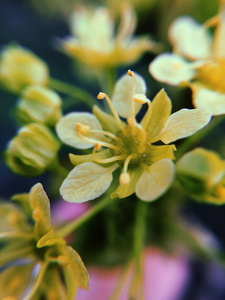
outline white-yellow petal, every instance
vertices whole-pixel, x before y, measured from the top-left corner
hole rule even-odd
[[[217,27],[214,35],[213,46],[213,55],[215,58],[224,59],[225,57],[225,17],[225,3],[221,3],[221,10],[219,16],[219,23]]]
[[[116,110],[120,116],[124,118],[128,118],[130,115],[131,109],[131,105],[130,105],[133,98],[134,94],[145,94],[147,89],[146,84],[144,78],[139,75],[135,73],[135,89],[134,86],[134,81],[133,77],[132,77],[127,74],[123,75],[117,82],[114,88],[113,94],[112,97],[112,102]],[[142,106],[142,104],[135,102],[134,107],[135,105],[135,113],[136,115]]]
[[[152,76],[159,81],[167,83],[167,84],[176,85],[181,84],[179,83],[190,81],[194,76],[196,72],[195,68],[194,68],[193,64],[188,62],[181,57],[177,55],[175,55],[171,53],[164,53],[155,58],[149,66],[149,71]]]
[[[213,115],[218,115],[225,114],[225,93],[222,93],[211,90],[204,88],[202,88],[197,91],[193,100],[195,106],[200,108],[204,108],[209,110],[211,111]]]
[[[193,134],[208,124],[211,119],[212,115],[210,111],[205,109],[199,108],[195,109],[182,109],[177,112],[173,113],[168,119],[160,135],[159,134],[159,139],[165,143],[166,144],[168,144],[177,140],[183,138],[187,137]]]
[[[78,134],[77,131],[76,124],[79,123],[90,127],[90,129],[98,130],[102,130],[102,127],[98,120],[94,115],[90,113],[74,112],[75,113],[70,113],[63,117],[61,119],[58,123],[56,127],[56,131],[59,137],[65,144],[81,149],[87,149],[93,147],[93,144],[83,140]],[[94,134],[89,134],[88,137],[93,138],[99,139],[98,135]]]
[[[147,169],[144,172],[138,181],[136,187],[136,193],[139,198],[144,201],[151,201],[155,200],[159,197],[164,194],[171,184],[173,180],[175,171],[175,168],[173,162],[169,159],[163,159],[159,161],[158,161],[152,165]]]
[[[174,47],[173,51],[176,53],[181,55],[187,58],[192,60],[207,59],[211,56],[211,51],[212,39],[207,31],[206,27],[198,23],[192,18],[187,16],[185,17],[181,17],[174,21],[169,30],[169,38]]]
[[[88,162],[77,166],[72,170],[63,182],[60,188],[60,193],[64,200],[69,202],[80,203],[95,199],[103,194],[109,187],[111,183],[113,178],[112,173],[118,166],[116,164],[110,167],[106,168],[94,163]]]

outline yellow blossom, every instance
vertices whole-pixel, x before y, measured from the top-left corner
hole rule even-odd
[[[178,178],[183,186],[196,200],[216,204],[225,204],[225,160],[220,158],[218,154],[212,151],[207,150],[202,148],[197,148],[192,151],[187,153],[177,162],[176,169]]]
[[[66,245],[65,240],[57,237],[57,234],[51,226],[50,211],[50,205],[49,200],[41,184],[37,183],[32,188],[29,194],[20,194],[13,197],[14,201],[21,202],[29,207],[29,213],[26,213],[14,204],[0,204],[0,215],[4,215],[1,219],[2,224],[4,219],[4,225],[0,230],[0,264],[1,268],[0,279],[0,299],[10,299],[37,300],[45,298],[47,300],[58,299],[74,300],[78,287],[88,289],[88,276],[87,271],[78,253],[72,248]],[[13,261],[13,266],[9,265]],[[31,223],[32,218],[33,224]]]
[[[133,35],[136,25],[136,19],[135,14],[130,5],[123,5],[121,12],[121,20],[119,28],[116,34],[114,32],[114,21],[111,16],[110,11],[105,7],[100,7],[90,10],[80,5],[73,13],[71,21],[71,25],[72,37],[65,38],[61,43],[63,51],[70,56],[81,61],[89,66],[96,67],[106,67],[124,65],[130,64],[136,62],[145,51],[155,51],[155,44],[147,37],[134,38]]]
[[[29,123],[33,122],[42,123],[52,126],[57,122],[58,122],[61,117],[61,106],[62,102],[58,94],[51,90],[44,87],[36,86],[28,86],[23,92],[17,106],[17,114],[20,120],[25,123]]]
[[[5,152],[5,159],[6,163],[12,170],[14,172],[24,176],[35,176],[39,175],[44,172],[47,168],[51,167],[51,164],[55,161],[58,150],[60,146],[59,142],[53,134],[46,126],[36,123],[32,123],[28,125],[21,128],[18,133],[9,143],[6,151]]]
[[[83,149],[94,148],[93,153],[86,155],[76,155],[70,154],[70,158],[75,167],[64,181],[60,189],[62,197],[68,202],[82,202],[94,199],[104,193],[108,188],[113,180],[112,173],[117,169],[121,169],[118,189],[110,196],[123,198],[135,193],[141,200],[148,201],[155,200],[165,192],[173,181],[174,171],[173,163],[175,146],[168,144],[178,139],[189,136],[204,126],[210,121],[211,115],[209,111],[200,108],[191,110],[183,109],[171,115],[171,102],[164,90],[160,91],[152,102],[145,96],[146,86],[144,79],[130,70],[128,73],[120,78],[116,84],[112,96],[112,101],[105,93],[99,93],[98,100],[105,98],[112,112],[112,116],[94,106],[93,113],[71,113],[63,117],[58,123],[56,128],[59,138],[65,143],[76,148]],[[144,103],[148,105],[147,112],[139,124],[135,117]],[[161,140],[165,145],[154,145]],[[125,123],[120,117],[124,118],[128,121]]]
[[[225,114],[225,38],[225,3],[221,0],[220,10],[218,15],[202,25],[198,23],[192,18],[187,16],[181,17],[174,21],[169,30],[169,37],[173,47],[173,53],[165,53],[160,55],[150,64],[149,69],[153,77],[160,81],[173,85],[189,85],[193,93],[193,104],[197,107],[202,107],[211,110],[213,115]],[[209,31],[209,27],[216,27],[213,36]]]
[[[48,73],[48,68],[44,61],[39,58],[33,53],[25,48],[18,46],[8,46],[3,49],[0,56],[0,85],[9,90],[15,93],[21,92],[26,86],[33,85],[38,85],[42,86],[47,84],[49,74]]]

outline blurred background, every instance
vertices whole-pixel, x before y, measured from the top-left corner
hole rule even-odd
[[[10,43],[17,43],[31,50],[48,64],[51,76],[57,79],[86,88],[96,97],[98,90],[98,86],[85,83],[79,74],[79,69],[72,65],[70,59],[55,49],[55,38],[62,38],[70,34],[68,21],[74,6],[79,4],[94,5],[107,5],[111,7],[113,15],[118,16],[120,0],[91,1],[65,0],[0,0],[0,44],[1,48]],[[184,15],[190,15],[200,22],[203,22],[216,14],[218,10],[218,0],[213,1],[209,0],[130,0],[136,10],[138,21],[136,34],[150,34],[157,41],[163,43],[165,51],[170,51],[171,47],[167,38],[168,27],[177,16]],[[221,266],[213,264],[206,264],[200,260],[193,260],[191,264],[191,275],[188,287],[185,291],[182,300],[220,300],[225,299],[225,271]],[[215,235],[225,250],[225,207],[201,204],[190,201],[189,205],[184,209],[183,214],[188,218],[196,219],[208,230]],[[1,155],[3,159],[3,153],[8,141],[16,134],[18,127],[14,117],[14,111],[18,96],[0,90],[0,126],[1,130],[0,139]],[[37,178],[24,178],[11,172],[1,159],[0,164],[0,198],[9,199],[15,193],[27,192],[33,184],[39,181],[44,184],[49,180],[47,174]],[[151,54],[147,54],[136,64],[130,68],[143,75],[148,85],[149,96],[150,100],[163,85],[155,81],[148,73],[148,64],[155,56]],[[201,146],[217,151],[224,156],[225,151],[224,134],[225,124],[221,124],[212,134],[202,141]],[[166,90],[173,101],[174,110],[184,107],[191,107],[191,92],[187,89],[182,90],[175,87],[165,86]],[[119,75],[124,73],[126,69],[120,68]],[[83,107],[76,107],[80,111]],[[184,99],[182,104],[180,98]]]

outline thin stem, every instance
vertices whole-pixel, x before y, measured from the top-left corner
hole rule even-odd
[[[57,230],[57,236],[62,238],[66,236],[85,223],[95,215],[103,209],[114,201],[116,201],[116,200],[114,197],[113,199],[108,196],[108,195],[105,197],[95,205],[93,206],[82,215],[76,219],[72,222],[62,227]]]
[[[49,87],[59,92],[64,93],[71,96],[79,101],[80,101],[84,103],[92,109],[94,105],[98,104],[97,103],[96,99],[88,92],[76,86],[68,84],[56,79],[51,78],[48,83]]]
[[[135,273],[130,289],[130,295],[131,299],[135,298],[135,294],[138,290],[142,295],[142,291],[139,290],[140,286],[142,278],[142,269],[141,262],[142,252],[145,240],[146,228],[146,220],[147,214],[148,204],[140,200],[139,200],[137,204],[137,208],[136,219],[134,230],[134,244],[133,249],[135,264]]]
[[[181,145],[176,153],[176,159],[178,159],[191,148],[197,143],[210,133],[211,131],[215,129],[215,127],[219,125],[221,122],[225,120],[225,116],[223,115],[215,117],[214,117],[210,124],[205,127],[201,130],[197,132],[197,133],[186,139],[184,143]]]

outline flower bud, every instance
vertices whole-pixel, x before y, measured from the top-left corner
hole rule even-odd
[[[61,110],[61,100],[57,93],[49,89],[43,87],[37,86],[30,86],[25,89],[19,102],[17,108],[17,114],[20,120],[25,123],[37,122],[38,123],[43,123],[47,125],[54,126],[58,122],[62,115]]]
[[[201,148],[197,148],[192,151],[187,153],[177,162],[176,169],[178,178],[182,185],[191,195],[195,199],[199,201],[207,202],[215,204],[221,204],[225,203],[225,161],[220,158],[217,153]]]
[[[48,69],[47,65],[43,61],[30,51],[24,48],[17,46],[9,46],[4,49],[1,54],[0,59],[0,85],[6,89],[12,92],[17,93],[21,92],[26,86],[33,85],[40,85],[42,86],[46,84],[48,80]]]
[[[24,176],[37,176],[44,172],[54,161],[60,144],[51,131],[45,126],[40,124],[32,123],[20,129],[17,136],[12,139],[9,143],[7,150],[5,152],[5,159],[6,163],[12,170],[14,172]]]

